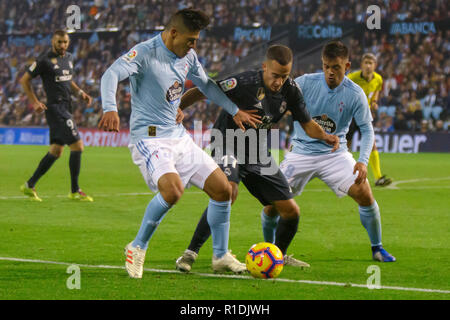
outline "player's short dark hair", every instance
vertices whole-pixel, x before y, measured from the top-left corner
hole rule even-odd
[[[191,8],[186,8],[176,12],[169,20],[166,26],[166,29],[180,24],[180,23],[190,31],[199,31],[205,29],[209,25],[210,21],[210,17],[204,12],[200,10]]]
[[[63,37],[69,34],[64,30],[60,29],[58,30],[56,30],[53,34],[53,36],[58,36]]]
[[[273,60],[277,61],[280,65],[284,66],[287,65],[293,61],[293,55],[292,50],[288,47],[283,45],[277,44],[271,46],[267,49],[266,56],[266,60]]]
[[[340,57],[338,58],[348,59],[349,57],[349,51],[347,47],[346,47],[344,43],[338,40],[334,40],[329,42],[324,46],[324,47],[322,51],[322,57],[325,57],[329,59],[334,59]]]

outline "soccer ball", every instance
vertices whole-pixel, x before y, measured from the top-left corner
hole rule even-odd
[[[284,264],[283,254],[279,248],[275,245],[271,243],[265,242],[260,242],[262,243],[255,244],[250,248],[246,256],[246,265],[248,270],[254,278],[276,278],[281,272],[283,268]]]

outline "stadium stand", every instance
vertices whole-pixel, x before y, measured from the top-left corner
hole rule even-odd
[[[362,35],[356,34],[350,37],[352,69],[358,68],[361,55],[367,51],[373,52],[378,58],[377,72],[383,76],[384,84],[374,127],[379,132],[406,131],[447,131],[449,123],[450,95],[450,30],[437,30],[436,32],[409,34],[393,34],[366,32]],[[99,86],[101,76],[105,70],[116,58],[160,28],[169,14],[175,10],[192,5],[191,1],[129,0],[97,0],[80,2],[82,30],[73,35],[70,50],[75,57],[76,82],[96,100],[89,108],[74,99],[73,108],[74,117],[79,127],[92,128],[96,126],[101,114]],[[197,50],[200,60],[212,78],[219,79],[221,72],[250,55],[254,47],[265,42],[259,37],[234,39],[231,35],[213,31],[230,25],[235,26],[285,26],[320,23],[363,22],[366,17],[364,10],[370,2],[353,0],[315,1],[307,0],[297,1],[289,0],[213,1],[199,0],[194,5],[212,15],[212,27],[199,41]],[[45,126],[45,117],[34,113],[17,81],[28,65],[49,46],[49,41],[31,41],[25,36],[38,34],[45,35],[59,28],[64,28],[63,24],[67,15],[65,9],[74,1],[17,1],[7,0],[0,3],[0,126]],[[439,0],[411,1],[369,1],[380,6],[383,21],[439,21],[448,19],[447,2]],[[191,129],[195,120],[202,120],[204,129],[211,127],[220,109],[206,101],[186,111],[185,126]],[[122,82],[118,90],[119,112],[123,128],[127,128],[130,112],[130,98],[128,82]],[[293,76],[320,70],[320,64],[302,65],[296,64],[294,68]],[[41,80],[34,80],[38,97],[44,101]],[[109,31],[115,34],[109,37],[98,37],[97,32]],[[279,128],[289,132],[289,121],[283,121]],[[188,82],[186,88],[193,85]],[[10,39],[15,36],[16,42]]]

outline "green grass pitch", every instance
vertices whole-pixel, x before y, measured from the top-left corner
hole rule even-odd
[[[68,162],[68,149],[37,185],[37,192],[45,200],[41,203],[31,202],[20,193],[19,187],[32,173],[48,148],[44,146],[0,146],[0,299],[226,299],[445,299],[450,299],[450,246],[449,242],[450,200],[450,154],[381,154],[382,171],[394,178],[393,188],[372,188],[381,210],[384,247],[398,258],[396,263],[385,264],[372,261],[368,237],[359,220],[357,205],[349,198],[338,199],[321,181],[314,180],[307,186],[303,195],[295,198],[302,209],[299,230],[288,252],[312,265],[307,271],[286,266],[277,281],[215,276],[210,267],[212,250],[210,239],[201,251],[190,275],[174,272],[174,261],[187,247],[197,222],[208,202],[207,196],[196,188],[187,189],[179,203],[169,211],[151,241],[147,253],[144,276],[141,280],[130,279],[124,269],[123,247],[136,236],[147,203],[152,197],[126,148],[86,148],[82,160],[80,186],[96,200],[92,203],[77,203],[67,199],[70,185]],[[232,209],[229,246],[242,262],[251,244],[263,241],[260,221],[261,205],[241,185],[238,199]],[[373,264],[380,268],[381,289],[371,289],[350,285],[355,284],[365,285],[370,275],[366,269]],[[67,281],[71,275],[66,271],[70,264],[80,265],[80,289],[68,289]],[[4,258],[29,259],[12,261]]]

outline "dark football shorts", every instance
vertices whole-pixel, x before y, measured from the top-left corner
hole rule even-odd
[[[285,177],[277,166],[277,173],[270,175],[261,174],[261,169],[268,166],[260,164],[238,164],[236,159],[232,156],[225,156],[221,164],[218,164],[229,180],[238,184],[242,181],[251,194],[261,202],[264,206],[272,204],[274,201],[283,200],[288,200],[294,197]]]
[[[46,116],[47,123],[49,127],[50,140],[50,144],[69,145],[74,143],[81,139],[77,127],[70,114],[67,110],[67,106],[63,104],[51,105],[47,105]]]

